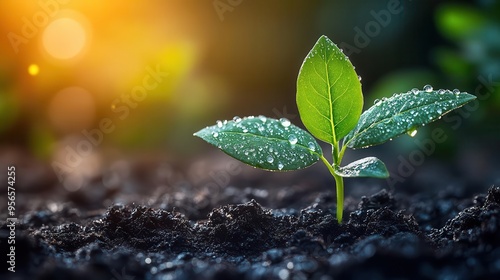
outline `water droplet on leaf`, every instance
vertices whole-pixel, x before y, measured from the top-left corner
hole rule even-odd
[[[213,132],[212,135],[214,138],[217,138],[219,134],[217,133],[219,132]]]
[[[423,88],[424,91],[429,93],[430,92],[431,92],[433,91],[433,87],[430,85],[425,85]]]
[[[410,137],[414,137],[417,133],[417,130],[415,129],[413,129],[407,132],[407,133]]]
[[[238,116],[235,116],[233,119],[233,120],[235,123],[239,123],[241,120],[242,119]]]
[[[289,144],[295,145],[298,141],[297,137],[295,135],[291,134],[288,138],[288,141],[291,143]]]
[[[309,142],[308,144],[308,148],[312,151],[315,151],[316,148],[313,142]]]
[[[280,118],[280,120],[279,120],[282,126],[287,127],[288,127],[292,124],[291,123],[287,118]]]
[[[285,166],[281,163],[279,163],[278,166],[278,170],[282,170],[284,167]]]
[[[216,123],[219,128],[221,128],[223,125],[222,121],[218,120],[217,119]]]
[[[272,156],[268,156],[267,158],[267,162],[269,163],[273,163],[274,159]]]

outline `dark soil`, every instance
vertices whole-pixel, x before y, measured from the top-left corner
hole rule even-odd
[[[245,169],[231,179],[231,183],[215,194],[208,188],[195,188],[170,164],[168,175],[152,183],[149,171],[163,165],[153,162],[140,162],[130,166],[130,176],[115,186],[102,186],[98,177],[76,192],[63,191],[43,164],[18,167],[19,173],[29,169],[35,180],[17,186],[27,191],[17,193],[18,222],[16,232],[16,273],[7,272],[6,260],[8,229],[5,223],[6,213],[3,207],[0,225],[1,279],[218,279],[500,279],[500,186],[491,186],[485,194],[474,195],[457,187],[414,196],[400,191],[377,190],[372,196],[347,196],[345,221],[339,225],[335,218],[335,197],[328,177],[318,176],[314,170],[292,177],[298,185],[270,188],[264,187],[267,173]],[[34,172],[40,168],[48,172]]]

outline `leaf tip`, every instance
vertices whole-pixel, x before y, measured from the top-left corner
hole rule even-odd
[[[470,94],[466,92],[464,92],[464,94],[468,101],[470,101],[478,98],[476,97],[478,96],[476,96],[472,94]]]
[[[323,35],[320,36],[319,40],[330,40],[327,36],[323,34]]]

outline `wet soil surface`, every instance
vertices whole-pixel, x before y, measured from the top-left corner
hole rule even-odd
[[[345,218],[341,225],[335,219],[335,196],[327,182],[328,178],[310,171],[293,178],[297,184],[271,188],[263,187],[266,173],[244,169],[232,177],[231,182],[215,194],[208,183],[194,189],[187,179],[169,167],[160,181],[150,182],[149,172],[157,163],[142,163],[130,167],[131,175],[113,185],[96,179],[77,191],[65,191],[45,172],[36,172],[39,166],[23,166],[38,178],[18,187],[30,190],[17,193],[18,219],[16,226],[16,273],[7,272],[7,259],[9,230],[4,207],[0,224],[1,279],[208,279],[492,279],[500,279],[500,186],[492,186],[482,194],[473,194],[457,187],[418,195],[380,189],[367,196],[347,196]],[[219,183],[227,179],[221,172],[214,180]],[[141,188],[130,187],[129,180],[134,180]],[[54,187],[39,188],[32,187],[40,184]],[[259,173],[264,179],[251,177]]]

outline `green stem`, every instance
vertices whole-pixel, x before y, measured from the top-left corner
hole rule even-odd
[[[339,160],[338,165],[340,165],[340,161],[342,160],[347,147],[347,145],[343,145],[341,151],[340,149],[339,157],[338,155]]]
[[[340,164],[339,159],[339,145],[337,142],[334,146],[332,143],[332,154],[333,164],[338,166]]]
[[[344,192],[344,188],[343,177],[340,176],[336,174],[333,167],[323,155],[320,155],[320,158],[335,179],[336,187],[337,209],[337,215],[336,213],[338,223],[340,224],[342,222],[343,212]]]
[[[337,205],[337,209],[336,214],[338,223],[341,224],[343,216],[343,212],[344,192],[344,188],[343,177],[340,176],[336,174],[332,176],[334,176],[336,184],[336,189]]]

